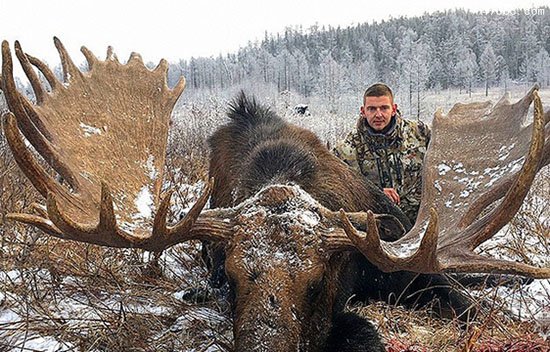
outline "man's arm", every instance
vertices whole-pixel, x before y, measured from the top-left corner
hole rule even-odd
[[[354,133],[350,133],[344,140],[340,140],[335,146],[332,151],[334,155],[347,164],[352,168],[361,173],[357,158],[357,152],[355,147],[352,142],[353,134]]]

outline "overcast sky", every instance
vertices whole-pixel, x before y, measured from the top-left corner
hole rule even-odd
[[[51,38],[55,35],[61,38],[76,63],[84,60],[79,51],[81,45],[85,45],[103,59],[108,45],[112,45],[121,59],[126,59],[132,50],[141,53],[145,61],[157,62],[162,57],[172,61],[193,56],[215,56],[236,51],[250,41],[261,40],[266,32],[275,33],[284,31],[285,27],[301,25],[305,30],[313,24],[343,26],[360,23],[386,20],[392,17],[406,16],[410,17],[438,10],[458,8],[474,10],[491,10],[508,11],[519,8],[526,10],[540,7],[546,1],[532,0],[467,0],[439,1],[429,0],[420,2],[408,0],[379,1],[379,5],[367,0],[262,0],[228,0],[224,1],[208,0],[179,1],[171,0],[136,1],[94,0],[88,1],[66,0],[0,0],[0,38],[9,41],[13,48],[13,40],[19,40],[25,51],[54,64],[59,61]]]

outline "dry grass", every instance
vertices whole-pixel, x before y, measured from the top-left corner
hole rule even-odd
[[[181,297],[189,297],[192,288],[206,288],[207,273],[200,255],[200,246],[196,243],[181,244],[168,250],[158,258],[142,251],[104,248],[49,238],[31,228],[6,221],[7,212],[24,212],[40,198],[16,166],[2,136],[0,136],[0,232],[0,351],[43,351],[42,346],[53,346],[57,341],[59,350],[90,351],[201,351],[230,350],[232,342],[231,322],[228,304],[223,300],[196,298],[202,302],[192,302]],[[476,321],[466,325],[431,317],[428,311],[411,311],[380,303],[349,307],[374,321],[385,338],[389,351],[548,351],[548,321],[540,321],[540,313],[523,309],[521,321],[508,312],[510,308],[497,289],[478,290],[479,299],[486,298],[490,303]],[[539,177],[524,207],[509,226],[512,239],[485,249],[540,265],[547,265],[550,252],[549,216],[550,172],[547,168]],[[191,185],[207,178],[207,160],[205,137],[210,134],[211,123],[202,119],[220,119],[221,109],[207,115],[200,106],[189,106],[190,114],[196,114],[194,129],[182,129],[177,120],[171,136],[166,171],[167,187],[184,184]],[[188,207],[196,197],[196,188],[182,187],[174,195],[175,209]],[[542,301],[547,320],[550,313],[550,291],[544,296],[536,298]],[[516,287],[505,292],[522,300],[522,287]]]

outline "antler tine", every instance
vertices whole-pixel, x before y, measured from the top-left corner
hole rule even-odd
[[[132,52],[128,60],[127,64],[135,64],[139,65],[144,66],[144,63],[142,57],[139,53],[133,52]]]
[[[33,65],[43,74],[51,88],[53,92],[54,91],[58,88],[59,84],[59,82],[52,71],[51,70],[46,64],[37,58],[29,54],[26,54],[27,57],[30,63]]]
[[[28,100],[19,93],[16,87],[13,72],[13,63],[9,46],[6,40],[2,44],[2,70],[4,90],[7,103],[11,110],[17,118],[17,125],[29,141],[51,166],[60,174],[65,178],[74,189],[78,189],[79,185],[75,177],[66,164],[62,162],[60,156],[52,147],[46,138],[51,138],[39,117]],[[19,151],[23,152],[26,148],[17,130],[17,128],[14,124],[15,129],[11,130],[12,143],[19,146]],[[20,160],[29,160],[30,154],[18,159]],[[46,136],[41,131],[46,131]],[[42,174],[37,172],[35,175]],[[43,192],[46,189],[41,188]],[[45,196],[47,194],[40,192]]]
[[[543,109],[541,101],[537,90],[533,90],[534,104],[534,118],[533,122],[531,143],[523,165],[514,182],[499,205],[477,222],[472,224],[466,231],[463,239],[469,241],[471,251],[491,237],[511,219],[520,208],[524,198],[527,194],[539,168],[539,164],[544,150],[545,139]]]
[[[103,224],[93,225],[80,224],[73,221],[69,218],[59,209],[56,197],[53,193],[48,193],[47,204],[48,217],[62,235],[57,237],[81,242],[119,248],[138,248],[149,249],[148,237],[141,237],[133,236],[119,229],[115,226],[110,226],[113,222],[110,217],[108,204],[110,196],[108,191],[103,194],[102,215],[100,215],[103,219],[107,218]]]
[[[233,232],[232,228],[233,226],[231,222],[226,222],[221,218],[232,215],[232,210],[215,210],[204,212],[204,220],[202,224],[197,224],[197,219],[209,198],[213,188],[214,180],[212,177],[207,183],[201,195],[191,209],[182,220],[172,227],[167,227],[167,236],[177,239],[177,241],[192,239],[205,239],[213,241],[226,240]]]
[[[42,104],[44,101],[46,93],[40,81],[27,56],[23,51],[19,42],[15,41],[15,49],[16,55],[24,71],[30,82],[36,97],[37,104]],[[21,125],[25,126],[28,134],[34,136],[36,135],[37,141],[40,137],[33,128],[35,126],[46,139],[51,140],[51,136],[48,132],[43,123],[34,112],[32,106],[29,101],[20,96],[19,101],[23,106],[26,113],[21,118]],[[32,121],[31,125],[28,120]]]
[[[170,202],[173,192],[174,191],[170,190],[164,196],[161,201],[154,219],[153,226],[153,233],[157,236],[166,236],[167,231],[167,219],[168,211],[170,206]]]
[[[108,185],[104,182],[101,182],[101,200],[99,222],[97,229],[98,232],[111,232],[115,230],[117,225],[116,222],[116,218],[114,210],[113,201]]]
[[[160,59],[159,64],[152,71],[156,74],[162,74],[164,80],[164,84],[163,89],[170,90],[168,86],[167,77],[169,66],[168,62],[164,59]],[[185,79],[182,74],[179,79],[175,86],[171,89],[170,96],[173,101],[177,100],[183,91],[185,87]]]
[[[161,59],[159,62],[159,64],[155,67],[153,71],[156,72],[160,71],[166,74],[168,70],[169,66],[167,61],[165,59]]]
[[[390,272],[398,270],[411,270],[419,272],[436,272],[440,271],[440,265],[436,255],[436,251],[439,232],[438,227],[438,219],[437,212],[432,208],[430,211],[430,220],[426,231],[416,251],[412,254],[408,256],[400,256],[398,252],[400,248],[399,247],[381,240],[378,230],[374,214],[370,211],[367,212],[367,232],[365,233],[356,230],[351,223],[343,210],[340,210],[340,216],[344,230],[351,241],[370,261],[383,271]],[[409,244],[405,243],[404,246],[409,247]]]
[[[185,87],[186,83],[185,79],[182,75],[173,89],[172,90],[172,94],[171,92],[172,99],[177,100],[183,91]]]
[[[448,253],[448,258],[447,262],[444,266],[444,270],[451,272],[474,272],[500,274],[509,274],[527,276],[537,279],[546,279],[550,278],[550,268],[542,268],[529,265],[524,263],[485,257],[471,252],[462,252],[456,251],[453,253]]]
[[[94,54],[87,48],[84,46],[82,46],[80,50],[81,50],[87,61],[89,70],[91,71],[93,67],[98,61],[98,60]]]
[[[7,219],[23,223],[34,226],[38,228],[48,234],[58,238],[66,238],[63,234],[59,229],[55,227],[51,221],[44,217],[37,215],[28,214],[12,213],[7,213]]]
[[[61,193],[65,190],[58,185],[54,179],[39,165],[32,154],[28,149],[21,135],[17,126],[17,122],[14,116],[10,111],[5,116],[4,132],[13,154],[14,158],[25,174],[39,193],[46,197],[49,192],[57,192]]]
[[[406,231],[405,227],[395,216],[388,214],[374,214],[377,226],[384,230],[381,236],[382,240],[390,242],[399,239]],[[346,217],[354,227],[361,229],[361,226],[367,222],[368,216],[367,212],[346,212]],[[321,205],[318,210],[322,217],[337,225],[341,224],[341,216],[339,212],[332,211]],[[333,236],[326,236],[328,241]],[[334,237],[337,238],[338,234]]]
[[[118,63],[120,63],[117,56],[114,52],[114,50],[112,46],[108,46],[107,51],[106,57],[106,61],[114,61]]]
[[[61,41],[56,37],[54,37],[54,43],[57,49],[60,56],[61,62],[63,69],[63,78],[64,82],[69,82],[77,77],[81,77],[82,73],[74,63],[70,57],[67,51]]]
[[[36,73],[32,67],[27,57],[23,52],[20,43],[17,41],[15,41],[15,52],[21,64],[24,71],[30,82],[36,97],[37,104],[43,104],[45,92]]]

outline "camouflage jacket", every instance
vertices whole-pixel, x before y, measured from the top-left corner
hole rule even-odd
[[[365,119],[360,117],[357,122],[357,129],[348,134],[346,138],[338,143],[333,150],[334,154],[375,184],[383,188],[395,188],[401,199],[400,207],[414,224],[419,209],[422,186],[422,163],[430,137],[430,129],[424,123],[404,119],[397,114],[383,132],[378,133],[368,126]]]

